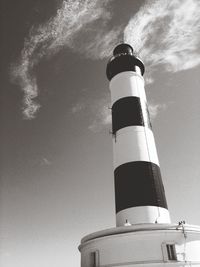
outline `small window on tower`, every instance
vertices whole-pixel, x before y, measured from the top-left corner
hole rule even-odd
[[[93,251],[92,253],[91,251],[90,258],[90,267],[98,267],[99,265],[99,251]]]
[[[177,258],[175,246],[174,244],[167,244],[166,246],[167,248],[168,260],[177,260]]]
[[[162,246],[163,255],[164,261],[177,261],[177,257],[176,246],[174,243],[163,243]]]

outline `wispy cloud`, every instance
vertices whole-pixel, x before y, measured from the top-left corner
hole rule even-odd
[[[93,24],[89,29],[86,29],[88,33],[85,33],[87,36],[83,43],[81,40],[80,42],[78,38],[73,41],[71,48],[72,48],[77,52],[84,54],[85,57],[92,59],[101,59],[109,57],[112,53],[113,48],[119,43],[119,40],[122,33],[122,27],[119,26],[109,30],[104,28],[104,27],[97,30],[94,28],[97,27]],[[80,37],[83,37],[84,33],[83,31],[81,35],[80,33]]]
[[[80,53],[87,57],[94,59],[104,58],[110,55],[113,48],[119,41],[122,33],[124,30],[124,40],[131,44],[144,61],[147,67],[146,80],[149,83],[153,82],[153,71],[158,69],[162,65],[165,70],[173,72],[192,68],[200,64],[200,1],[198,0],[147,0],[145,5],[135,14],[129,22],[125,30],[120,25],[113,28],[108,23],[112,17],[112,13],[109,8],[109,3],[113,0],[83,0],[63,0],[55,16],[45,23],[36,28],[32,28],[29,35],[26,39],[24,45],[19,61],[13,65],[11,73],[14,81],[18,83],[24,92],[23,109],[24,118],[30,119],[34,118],[40,106],[36,101],[39,92],[35,72],[35,68],[42,58],[46,56],[50,56],[54,54],[64,47],[68,47]],[[76,112],[76,108],[72,111]]]
[[[125,41],[133,45],[134,49],[138,52],[147,65],[151,65],[151,71],[159,65],[163,65],[166,71],[175,72],[192,68],[200,64],[200,52],[199,48],[200,40],[200,0],[172,0],[152,1],[148,0],[146,3],[130,21],[125,30],[124,37]]]
[[[69,109],[69,112],[73,115],[78,115],[76,116],[85,115],[87,118],[88,125],[87,128],[91,131],[95,133],[99,132],[108,127],[105,126],[111,126],[111,115],[110,100],[109,93],[105,93],[107,94],[98,95],[98,98],[94,99],[95,98],[88,98],[88,95],[82,95],[80,99]]]
[[[150,103],[148,106],[149,111],[150,115],[150,117],[153,121],[155,119],[160,112],[165,110],[167,107],[167,105],[165,103],[161,104]]]
[[[94,0],[93,1],[87,0],[83,1],[79,0],[64,0],[55,17],[51,18],[48,22],[38,27],[31,30],[29,36],[25,41],[21,56],[18,62],[12,66],[11,74],[13,80],[17,82],[21,87],[24,93],[24,100],[23,113],[26,119],[33,119],[40,106],[35,100],[38,95],[38,87],[36,78],[34,74],[34,68],[41,59],[42,57],[51,55],[57,52],[62,48],[66,46],[84,53],[89,57],[100,58],[106,56],[108,52],[112,49],[112,44],[116,42],[116,39],[119,33],[119,29],[113,29],[107,32],[106,25],[111,16],[109,9],[105,8],[109,0],[100,0],[102,1]],[[87,34],[88,38],[84,38],[86,42],[81,41],[82,45],[81,47],[79,42],[77,42],[80,32]],[[102,28],[98,31],[94,31],[95,23],[99,22],[101,20]]]
[[[74,104],[71,109],[71,113],[73,114],[81,112],[85,107],[85,102],[79,102],[75,104]]]
[[[50,160],[44,157],[44,158],[41,159],[40,164],[44,166],[48,166],[52,164]]]
[[[100,131],[106,127],[104,126],[111,125],[111,111],[108,106],[109,105],[104,105],[106,106],[99,107],[98,112],[96,117],[89,126],[88,129],[95,133],[99,132]]]

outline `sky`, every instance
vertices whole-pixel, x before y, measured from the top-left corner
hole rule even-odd
[[[145,79],[146,83],[146,91],[161,168],[161,172],[172,222],[176,223],[183,220],[191,224],[200,224],[199,204],[200,200],[200,107],[199,103],[200,37],[200,11],[198,0],[149,1],[123,0],[82,1],[42,0],[2,0],[1,5],[1,42],[0,46],[1,60],[1,92],[0,169],[0,262],[2,267],[45,267],[80,266],[80,258],[78,247],[83,236],[95,231],[115,227],[115,214],[112,146],[109,83],[105,75],[106,65],[115,45],[123,41],[130,43],[146,65]]]

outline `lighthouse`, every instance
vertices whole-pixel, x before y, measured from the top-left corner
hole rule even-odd
[[[107,65],[106,73],[109,83],[111,97],[112,121],[113,156],[115,195],[116,219],[116,227],[89,234],[82,239],[79,248],[81,255],[81,267],[108,267],[159,266],[200,266],[200,227],[186,224],[184,221],[175,224],[171,222],[166,199],[155,142],[149,115],[148,106],[144,86],[144,81],[143,77],[145,70],[144,64],[139,58],[135,56],[133,49],[130,45],[124,43],[117,46],[113,52],[113,56],[109,61]]]
[[[113,53],[114,57],[109,62],[107,66],[107,76],[110,82],[112,113],[113,152],[114,160],[115,195],[116,209],[116,220],[117,226],[122,226],[126,224],[149,223],[169,223],[170,219],[165,195],[155,143],[150,120],[147,102],[144,87],[144,81],[143,77],[144,71],[144,66],[141,60],[134,56],[132,47],[126,44],[121,44],[115,48]]]

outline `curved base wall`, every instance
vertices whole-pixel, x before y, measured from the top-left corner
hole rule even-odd
[[[132,226],[119,227],[94,233],[83,238],[79,249],[81,253],[81,267],[121,267],[146,266],[150,267],[161,266],[200,266],[200,227],[188,225],[163,224],[141,224]]]

